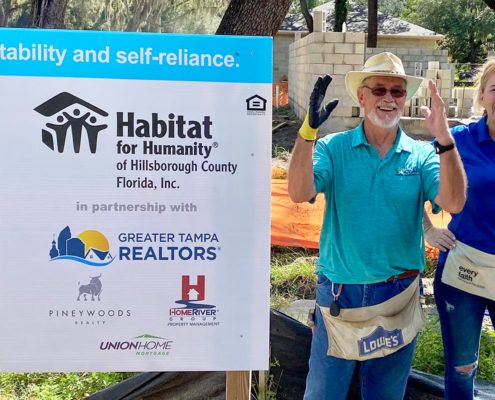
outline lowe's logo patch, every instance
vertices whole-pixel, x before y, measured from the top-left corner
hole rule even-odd
[[[359,353],[360,356],[365,356],[377,351],[385,347],[390,348],[396,348],[402,346],[404,343],[401,329],[397,329],[389,331],[380,326],[368,336],[363,338],[358,341]]]

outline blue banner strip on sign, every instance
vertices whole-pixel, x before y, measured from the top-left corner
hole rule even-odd
[[[272,83],[272,37],[266,37],[162,34],[152,33],[127,33],[115,32],[18,29],[2,28],[0,32],[0,75],[9,76],[26,76],[69,77],[182,81],[264,83]]]

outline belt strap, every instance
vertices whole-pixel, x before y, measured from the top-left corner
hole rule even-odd
[[[398,275],[395,275],[387,279],[385,282],[391,282],[397,279],[404,279],[416,276],[419,274],[419,270],[408,270]]]

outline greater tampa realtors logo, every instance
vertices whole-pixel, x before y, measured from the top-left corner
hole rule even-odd
[[[217,316],[218,310],[215,305],[202,303],[205,299],[205,285],[206,279],[204,275],[198,275],[193,283],[189,275],[182,276],[182,298],[174,303],[184,306],[169,309],[169,326],[192,326],[196,325],[201,326],[218,326]]]
[[[83,130],[86,131],[88,141],[91,153],[95,153],[97,149],[97,142],[99,133],[107,127],[107,124],[97,124],[99,118],[108,116],[107,112],[67,92],[62,92],[51,98],[35,108],[35,111],[46,117],[52,117],[51,121],[46,123],[46,129],[42,128],[42,142],[53,151],[55,151],[55,141],[57,150],[60,153],[64,152],[66,140],[69,130],[71,131],[74,152],[79,154],[80,150]]]
[[[114,260],[110,252],[109,243],[106,237],[101,232],[94,230],[87,230],[80,233],[74,238],[68,225],[65,228],[61,230],[56,241],[54,237],[52,241],[52,246],[49,253],[52,261],[59,260],[70,260],[93,266],[105,266],[109,264]]]

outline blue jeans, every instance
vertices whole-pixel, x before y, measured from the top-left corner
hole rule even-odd
[[[446,366],[445,377],[445,399],[474,399],[474,381],[478,363],[480,336],[485,309],[488,308],[493,323],[495,314],[495,302],[491,300],[468,293],[445,284],[441,282],[441,277],[444,267],[444,263],[439,263],[437,267],[434,285],[434,291],[436,304],[440,318]]]
[[[362,361],[346,360],[327,355],[328,345],[327,333],[320,310],[317,307],[315,317],[315,327],[312,341],[309,365],[309,372],[306,383],[305,400],[345,400],[355,367],[360,363],[360,381],[362,398],[368,400],[398,400],[403,399],[411,366],[415,341],[392,354],[385,357]],[[389,299],[402,291],[414,281],[413,277],[405,279],[372,284],[344,284],[338,302],[339,306],[343,308],[354,308],[375,305]],[[317,304],[327,307],[333,303],[333,297],[331,291],[331,281],[320,274],[318,282],[316,298]],[[333,291],[337,293],[338,284]]]

